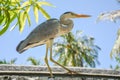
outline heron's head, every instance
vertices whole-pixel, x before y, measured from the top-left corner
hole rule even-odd
[[[71,12],[65,12],[62,16],[62,17],[67,18],[86,18],[90,17],[90,15],[82,14],[78,14]]]

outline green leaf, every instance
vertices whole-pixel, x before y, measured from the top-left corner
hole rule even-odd
[[[5,17],[4,16],[0,16],[0,25],[5,21]]]
[[[37,6],[39,10],[43,15],[46,19],[50,19],[50,15],[41,7],[38,6],[40,5],[35,5]]]
[[[31,25],[30,16],[29,17],[30,6],[26,7],[26,10],[25,11],[28,22],[29,26]]]
[[[10,4],[10,5],[15,7],[18,2],[20,3],[20,0],[11,0],[9,4]]]
[[[29,0],[30,3],[32,3],[32,0]]]
[[[31,65],[40,65],[40,61],[39,61],[32,57],[30,57],[26,60],[29,61],[33,64]]]
[[[50,3],[45,1],[40,1],[42,2],[38,2],[36,3],[40,6],[44,5],[54,7],[56,7]]]
[[[30,6],[26,7],[26,8],[25,12],[28,13],[29,13],[30,9]]]
[[[1,30],[0,31],[0,36],[5,33],[8,28],[10,24],[10,15],[8,11],[5,11],[5,13],[6,19],[5,24]]]
[[[15,12],[11,13],[10,11],[11,16],[10,17],[10,23],[12,23],[15,19],[16,17],[17,19],[17,13]],[[11,31],[17,26],[18,22],[16,23],[14,23],[16,24],[12,26],[10,30]]]
[[[24,18],[25,14],[26,13],[22,12],[19,14],[18,20],[19,22],[19,31],[22,32],[24,28],[25,22],[25,16]]]
[[[30,5],[30,3],[31,2],[27,1],[25,2],[20,6],[23,7]]]
[[[23,23],[22,19],[23,17],[23,13],[21,13],[19,19],[19,31],[22,32],[23,30]]]
[[[8,63],[11,64],[15,64],[15,63],[17,60],[17,58],[13,59]]]
[[[38,23],[38,16],[39,18],[38,14],[38,10],[37,6],[33,6],[34,13],[36,22]]]
[[[10,22],[11,24],[13,20],[17,17],[16,14],[16,13],[11,17]],[[14,23],[16,24],[12,26],[10,30],[11,31],[17,26],[18,22],[16,23]]]
[[[27,13],[25,11],[20,13],[19,22],[19,30],[21,33],[24,29],[25,24],[27,17]]]
[[[10,23],[12,23],[13,20],[17,17],[15,12],[14,15],[12,15],[10,19]]]
[[[25,23],[27,16],[26,17],[26,12],[23,12],[23,22]]]
[[[23,21],[22,28],[23,28],[21,32],[23,31],[25,24],[27,17],[26,12],[23,12],[23,16],[22,21]]]
[[[28,13],[26,14],[29,26],[31,26],[31,22],[29,14]]]
[[[2,30],[0,30],[0,36],[5,33],[8,28],[10,24],[9,22],[4,25]]]
[[[19,32],[20,30],[20,12],[17,17],[19,28]]]

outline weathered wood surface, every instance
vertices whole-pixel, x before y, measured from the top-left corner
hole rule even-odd
[[[54,77],[55,77],[54,80],[81,80],[81,78],[86,78],[83,80],[105,80],[103,79],[108,80],[120,80],[120,71],[114,70],[99,69],[89,68],[73,67],[69,67],[69,69],[73,70],[71,71],[75,71],[79,74],[72,74],[66,73],[68,72],[64,70],[64,69],[57,66],[55,67],[56,66],[52,67],[50,68],[52,68]],[[48,76],[49,78],[50,76],[49,72],[46,66],[28,66],[12,65],[0,65],[0,80],[48,80]]]

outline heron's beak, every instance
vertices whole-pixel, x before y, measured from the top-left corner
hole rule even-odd
[[[75,14],[76,18],[85,18],[92,17],[90,15],[80,14]]]

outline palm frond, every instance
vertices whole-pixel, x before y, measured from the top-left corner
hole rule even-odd
[[[40,65],[40,61],[35,59],[36,58],[30,57],[26,60],[29,61],[30,61],[32,65]]]
[[[83,67],[86,64],[91,67],[95,67],[95,65],[98,60],[97,61],[98,55],[98,51],[101,49],[97,46],[96,48],[96,45],[94,43],[94,38],[89,36],[81,36],[81,31],[77,31],[75,36],[72,32],[71,34],[71,32],[63,36],[61,36],[63,40],[61,41],[63,42],[55,42],[54,47],[55,47],[58,49],[53,52],[56,54],[58,54],[53,56],[58,58],[57,62],[58,61],[61,64],[65,66],[79,66]]]
[[[110,52],[111,59],[113,55],[113,54],[120,55],[120,29],[118,29],[117,36],[117,38],[112,49],[111,54]]]
[[[102,13],[98,16],[97,22],[103,20],[109,20],[115,22],[116,22],[117,19],[120,19],[120,10],[116,10],[114,11]]]
[[[0,64],[15,64],[15,63],[17,59],[16,57],[15,59],[11,59],[10,61],[5,60],[7,59],[0,60]]]

